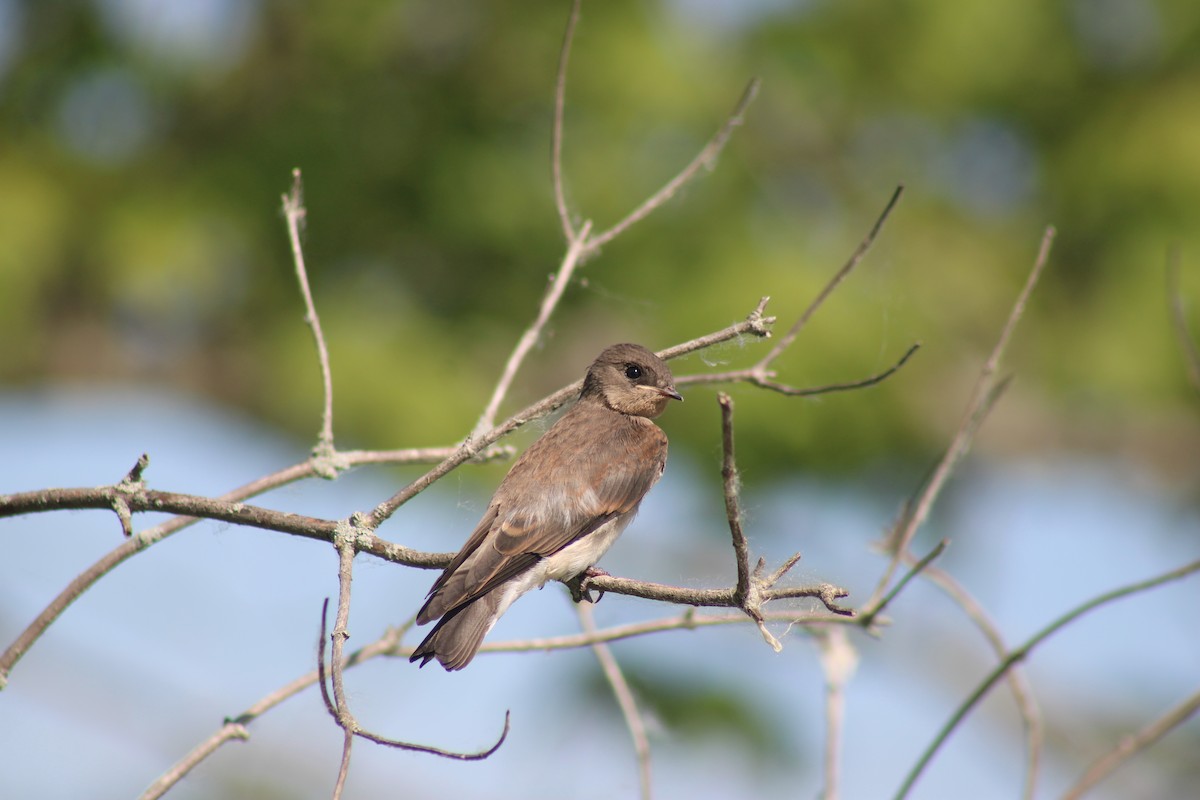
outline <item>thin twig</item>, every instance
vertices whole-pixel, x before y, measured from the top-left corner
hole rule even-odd
[[[1168,300],[1175,335],[1183,354],[1188,377],[1193,387],[1200,393],[1200,349],[1190,333],[1180,285],[1181,259],[1179,248],[1175,246],[1168,251],[1166,271]]]
[[[319,682],[329,710],[333,715],[332,702],[324,688],[324,644],[327,631],[324,624],[328,603],[326,599],[323,609],[321,630],[318,638],[319,668],[297,678],[260,699],[241,713],[229,718],[212,736],[199,744],[155,781],[138,800],[157,800],[193,768],[226,742],[250,738],[247,726],[263,714],[306,689]],[[396,647],[407,627],[390,627],[381,637],[347,656],[346,667],[352,667],[388,653]]]
[[[1014,304],[998,339],[980,373],[957,431],[915,503],[897,524],[888,544],[892,555],[887,567],[866,607],[873,608],[885,591],[917,531],[923,524],[934,502],[959,461],[969,449],[975,430],[997,396],[991,381],[1015,328],[1022,316],[1029,298],[1047,262],[1055,233],[1053,226],[1048,226],[1045,230],[1034,264]]]
[[[534,322],[522,335],[508,360],[490,399],[472,434],[472,439],[480,437],[495,426],[495,419],[500,406],[525,358],[541,336],[542,331],[556,308],[582,256],[584,243],[590,231],[590,222],[585,222],[576,238],[572,239],[560,267],[550,282]]]
[[[199,522],[201,518],[184,511],[182,516],[178,516],[144,530],[107,553],[75,577],[38,615],[0,656],[0,689],[4,688],[12,669],[44,633],[71,604],[98,581],[130,557],[181,530]],[[216,498],[218,502],[232,504],[297,481],[326,474],[319,464],[329,459],[314,457],[252,481]],[[338,454],[337,458],[344,468],[365,464],[400,464],[437,463],[459,452],[459,447],[449,448],[430,448],[384,451],[350,451]],[[43,490],[35,492],[0,495],[0,518],[53,508],[38,498],[50,498],[61,490]],[[511,456],[512,448],[488,447],[471,459],[473,463]],[[108,507],[88,504],[77,507],[89,508]],[[156,511],[171,510],[158,507]]]
[[[723,488],[727,519],[730,530],[736,565],[737,579],[734,589],[734,596],[738,606],[756,623],[763,638],[776,652],[781,651],[782,645],[766,626],[762,618],[763,589],[768,587],[762,574],[765,567],[765,560],[760,558],[752,574],[749,564],[749,548],[741,523],[741,514],[739,500],[740,485],[735,460],[733,424],[733,400],[726,394],[721,392],[718,396],[722,417],[723,462],[722,466]]]
[[[859,622],[864,628],[869,629],[874,621],[909,582],[920,573],[933,561],[941,555],[948,546],[949,541],[943,538],[927,555],[914,563],[908,571],[882,599],[859,617]]]
[[[349,637],[348,618],[350,607],[353,560],[355,555],[354,540],[343,534],[335,543],[339,558],[338,578],[339,592],[334,628],[331,634],[331,651],[330,668],[333,692],[333,710],[338,724],[344,731],[343,751],[333,795],[334,800],[340,799],[348,773],[354,736],[361,728],[349,709],[344,686],[344,662],[343,658],[345,642]],[[326,686],[323,679],[320,685]]]
[[[758,367],[764,370],[792,344],[798,334],[816,311],[865,256],[875,241],[899,200],[904,190],[902,185],[897,187],[884,209],[869,232],[849,258],[818,294],[789,330],[759,362]]]
[[[744,112],[755,98],[760,87],[760,79],[754,78],[748,84],[734,110],[706,145],[687,166],[655,193],[612,227],[589,239],[585,256],[594,253],[668,201],[685,185],[699,174],[701,169],[713,169],[717,159],[735,129],[744,123]]]
[[[735,460],[733,426],[733,401],[726,393],[719,393],[718,398],[722,416],[722,434],[723,452],[722,473],[726,514],[736,560],[737,578],[735,589],[735,598],[740,605],[745,605],[750,595],[750,573],[748,544],[741,525],[741,515],[738,498],[739,492],[739,480]]]
[[[295,167],[292,172],[293,182],[290,192],[281,196],[297,279],[306,308],[305,321],[310,327],[314,338],[322,376],[324,399],[321,426],[315,453],[322,455],[332,452],[334,447],[332,402],[333,394],[330,364],[328,352],[308,280],[301,242],[301,228],[306,220],[306,209],[303,202],[301,170]]]
[[[845,700],[845,687],[856,670],[858,657],[845,628],[831,627],[826,629],[814,632],[825,682],[825,715],[826,725],[824,762],[823,766],[824,784],[821,800],[837,800],[840,794],[840,769],[844,722]]]
[[[593,641],[591,647],[617,701],[634,745],[638,765],[640,796],[643,800],[650,800],[652,796],[651,752],[645,725],[637,705],[631,688],[625,678],[620,667],[608,646],[601,641]],[[597,632],[591,603],[582,602],[575,604],[585,636],[595,637]]]
[[[216,734],[200,744],[158,778],[139,795],[139,800],[157,800],[184,778],[190,771],[228,741],[249,739],[249,734],[241,722],[227,721]]]
[[[1196,692],[1162,716],[1131,736],[1123,737],[1116,747],[1091,764],[1080,779],[1063,794],[1062,800],[1077,800],[1105,779],[1132,756],[1146,749],[1195,714],[1200,708],[1200,692]]]
[[[315,673],[315,680],[319,683],[327,711],[340,726],[345,723],[352,728],[354,735],[387,747],[429,754],[453,760],[472,761],[485,759],[494,754],[505,741],[510,729],[510,712],[506,711],[504,725],[500,736],[492,745],[481,751],[464,753],[387,738],[362,729],[345,708],[337,708],[325,685],[324,655],[325,627],[328,604],[327,598],[323,605],[318,643],[318,667]],[[350,668],[380,655],[396,655],[399,650],[398,643],[402,635],[411,625],[411,620],[399,629],[390,628],[381,639],[365,647],[345,660],[343,665]],[[402,653],[406,658],[412,653],[410,649]]]
[[[897,800],[906,797],[920,775],[942,745],[958,725],[974,707],[1009,670],[1013,665],[1026,659],[1037,645],[1088,612],[1108,603],[1185,577],[1200,570],[1200,559],[1153,578],[1124,586],[1096,596],[1059,617],[1040,630],[1024,643],[1007,654],[988,674],[962,703],[943,726],[908,773],[895,796]]]
[[[746,383],[790,396],[809,396],[867,388],[882,382],[901,369],[920,348],[921,343],[913,343],[895,364],[880,373],[854,381],[814,387],[795,387],[775,381],[767,377],[773,373],[762,368],[761,364],[746,369],[723,372],[681,376],[676,381],[676,385],[699,385],[721,383]]]
[[[556,208],[566,241],[571,244],[577,240],[566,199],[562,165],[566,76],[575,30],[580,14],[581,0],[574,0],[568,20],[560,51],[555,81],[554,114],[552,129],[552,153],[551,157],[552,177]]]
[[[1008,672],[1008,683],[1024,727],[1026,739],[1026,772],[1022,797],[1026,800],[1031,800],[1035,797],[1044,739],[1044,732],[1041,714],[1033,695],[1032,687],[1021,665],[1015,665]],[[998,629],[978,602],[948,573],[934,566],[925,566],[921,572],[922,576],[947,594],[984,635],[998,658],[1004,658],[1007,647]],[[912,563],[916,560],[909,556],[905,563]]]
[[[595,635],[573,634],[484,643],[480,648],[479,653],[515,653],[539,651],[552,651],[588,647],[597,642],[611,642],[668,631],[687,630],[753,623],[741,610],[729,612],[701,614],[691,607],[679,614],[652,620],[615,626],[598,630]],[[797,610],[763,610],[764,621],[816,628],[834,625],[855,624],[851,617]],[[413,647],[397,648],[397,655],[408,657]]]

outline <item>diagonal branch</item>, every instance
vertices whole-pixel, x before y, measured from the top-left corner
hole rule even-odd
[[[879,602],[906,552],[916,532],[924,522],[934,502],[959,461],[968,451],[976,430],[1004,385],[996,386],[992,379],[1014,330],[1023,315],[1027,302],[1048,260],[1055,233],[1053,226],[1048,226],[1045,230],[1036,259],[1024,285],[1014,304],[998,339],[982,369],[956,433],[916,501],[897,523],[888,544],[892,557],[867,606],[872,609]]]
[[[645,218],[673,197],[681,188],[696,177],[702,169],[713,169],[717,159],[735,129],[743,124],[745,112],[756,96],[760,87],[760,79],[754,78],[748,84],[732,113],[704,147],[689,164],[659,190],[612,227],[590,238],[584,255],[589,255],[597,251],[638,222]]]
[[[1082,777],[1062,796],[1062,800],[1078,800],[1105,779],[1128,759],[1152,745],[1172,730],[1200,711],[1200,692],[1196,692],[1162,716],[1149,724],[1132,736],[1123,737],[1115,748],[1091,764]]]
[[[1032,687],[1021,665],[1015,665],[1008,673],[1009,687],[1025,728],[1026,744],[1026,772],[1022,797],[1026,800],[1031,800],[1035,797],[1044,739],[1044,728],[1040,712],[1033,694]],[[984,635],[998,658],[1004,658],[1007,648],[998,628],[977,601],[948,573],[936,567],[928,566],[922,570],[923,577],[939,588],[952,599]]]
[[[920,343],[914,343],[894,365],[879,373],[859,380],[816,387],[801,388],[780,383],[766,376],[774,373],[762,369],[760,364],[746,369],[686,376],[682,376],[676,380],[677,385],[728,383],[743,382],[789,396],[809,396],[867,388],[882,382],[901,369],[920,348]]]
[[[906,797],[920,775],[941,746],[959,724],[1002,677],[1016,664],[1026,659],[1035,647],[1048,638],[1087,613],[1106,604],[1186,577],[1200,570],[1200,559],[1152,578],[1124,586],[1099,595],[1081,604],[1054,620],[1036,633],[1024,643],[1007,654],[960,705],[941,729],[910,771],[895,796],[897,800]]]
[[[471,435],[472,439],[480,437],[495,426],[495,419],[500,406],[525,358],[537,342],[544,328],[557,306],[582,256],[585,241],[590,231],[590,222],[585,222],[577,236],[571,240],[569,248],[544,297],[535,321],[522,335],[508,360],[498,383]]]
[[[901,185],[897,187],[884,209],[868,233],[848,259],[827,283],[788,331],[760,361],[757,366],[762,372],[790,346],[797,336],[813,315],[840,284],[862,260],[871,248],[901,197],[905,188]]]

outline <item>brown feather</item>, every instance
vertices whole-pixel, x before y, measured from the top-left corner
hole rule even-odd
[[[667,438],[652,420],[671,398],[677,398],[669,369],[661,360],[638,345],[617,345],[606,350],[589,369],[579,401],[518,459],[496,492],[470,538],[433,585],[417,617],[418,625],[442,618],[410,658],[426,663],[435,656],[446,669],[459,669],[470,661],[487,631],[513,597],[508,596],[513,581],[522,581],[519,591],[527,591],[530,571],[575,544],[611,524],[619,526],[602,539],[606,547],[637,509],[643,497],[661,476],[667,458]],[[589,550],[564,556],[573,569],[577,558],[587,559]]]

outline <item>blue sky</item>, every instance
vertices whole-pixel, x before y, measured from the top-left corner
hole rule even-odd
[[[17,666],[0,698],[1,795],[10,796],[134,796],[230,716],[312,667],[320,602],[336,593],[336,556],[329,546],[274,533],[204,522],[129,560],[74,604]],[[482,656],[461,674],[384,659],[349,673],[350,699],[363,724],[383,734],[467,751],[490,744],[511,708],[514,732],[499,753],[486,763],[462,764],[357,745],[348,796],[373,796],[402,780],[409,797],[600,797],[637,795],[632,748],[616,713],[586,699],[597,668],[589,651]],[[915,547],[920,552],[944,535],[954,542],[941,561],[988,609],[1011,644],[1093,595],[1196,559],[1200,553],[1196,510],[1128,464],[1057,459],[1014,463],[970,462]],[[151,454],[151,487],[214,495],[303,458],[307,448],[243,416],[178,395],[83,386],[0,395],[1,491],[111,483],[123,476],[142,451]],[[819,786],[822,681],[815,646],[794,632],[775,655],[749,625],[669,634],[614,644],[618,660],[739,693],[783,727],[785,759],[761,763],[724,738],[691,739],[650,719],[658,796],[733,797],[783,793],[816,796]],[[937,728],[993,663],[981,637],[936,589],[915,581],[891,608],[892,623],[880,639],[852,636],[860,661],[848,693],[843,797],[888,797]],[[1050,726],[1069,725],[1080,711],[1148,721],[1196,690],[1200,645],[1186,610],[1200,607],[1200,580],[1192,578],[1095,612],[1036,651],[1028,670]],[[797,548],[805,553],[794,578],[845,584],[859,603],[868,595],[884,564],[867,546],[888,523],[901,497],[803,476],[761,487],[748,478],[745,497],[750,545],[774,564]],[[603,563],[613,574],[711,586],[728,585],[734,570],[720,505],[718,464],[695,464],[677,456],[633,525]],[[227,745],[169,795],[178,798],[265,792],[272,785],[290,797],[327,797],[336,773],[341,737],[310,690],[251,725],[251,741]],[[121,541],[119,525],[111,512],[64,512],[0,521],[6,556],[0,564],[0,637],[6,645],[71,577]],[[1021,783],[1021,725],[1002,686],[972,716],[925,773],[914,798],[1012,798]],[[486,503],[486,489],[456,473],[410,504],[379,533],[420,549],[455,550]],[[356,563],[351,645],[363,645],[414,612],[434,575],[360,558]],[[404,479],[396,470],[358,469],[335,482],[313,481],[284,488],[255,501],[264,506],[333,518],[373,506]],[[520,601],[490,636],[493,641],[574,632],[578,624],[562,589],[553,585]],[[640,600],[609,596],[595,609],[600,625],[664,616],[669,611]],[[1056,746],[1048,759],[1042,794],[1060,792],[1081,770]],[[1101,798],[1154,790],[1153,777],[1135,764]],[[1101,730],[1082,749],[1096,756],[1108,741]]]

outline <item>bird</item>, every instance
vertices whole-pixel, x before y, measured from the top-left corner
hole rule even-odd
[[[488,631],[519,596],[552,580],[570,580],[590,569],[616,540],[635,515],[643,498],[664,473],[668,448],[667,436],[654,421],[673,399],[682,401],[667,363],[642,345],[623,343],[605,348],[589,367],[576,403],[521,455],[499,485],[473,533],[433,585],[415,619],[418,625],[439,621],[409,657],[410,662],[420,661],[422,667],[435,658],[446,671],[460,670],[472,661]]]

